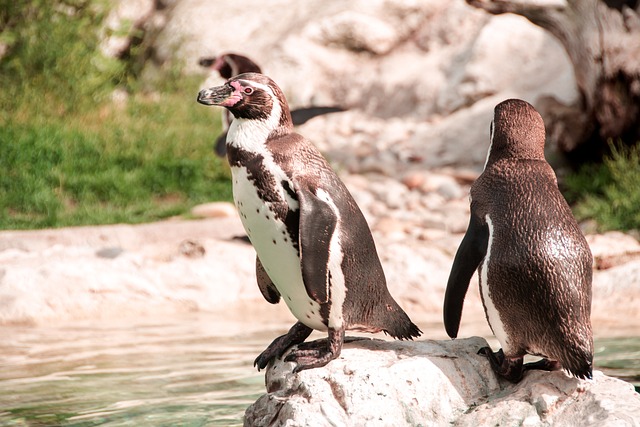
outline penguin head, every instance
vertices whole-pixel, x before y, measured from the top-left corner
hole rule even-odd
[[[261,73],[261,69],[257,64],[247,57],[239,54],[231,53],[224,53],[216,57],[204,57],[199,59],[199,65],[217,71],[222,78],[229,79],[241,73],[253,72]]]
[[[495,108],[490,130],[491,142],[487,159],[487,164],[498,159],[506,158],[527,159],[544,159],[545,131],[543,119],[531,104],[519,99],[508,99],[498,104]]]
[[[244,73],[230,79],[223,85],[202,90],[198,93],[197,101],[202,104],[207,105],[221,106],[227,108],[236,119],[242,119],[274,122],[273,126],[292,128],[292,123],[289,108],[284,94],[274,81],[265,75],[257,73]]]

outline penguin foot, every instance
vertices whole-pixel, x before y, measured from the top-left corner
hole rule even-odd
[[[517,383],[522,379],[524,370],[523,367],[523,357],[515,358],[511,358],[505,357],[503,350],[501,349],[497,352],[493,352],[490,347],[483,347],[477,353],[487,357],[494,372],[500,376],[513,383]]]
[[[272,359],[281,357],[289,347],[303,342],[311,333],[314,330],[298,321],[287,333],[275,339],[254,361],[254,366],[257,367],[258,371],[265,368]]]
[[[530,362],[523,365],[523,370],[538,370],[551,371],[560,370],[562,367],[559,361],[552,361],[548,359],[544,358],[540,360],[535,362]]]
[[[306,369],[310,369],[324,366],[340,355],[344,339],[344,328],[338,329],[328,328],[329,337],[325,340],[318,340],[307,343],[303,343],[289,353],[284,360],[287,362],[294,362],[298,365],[292,371],[296,373]]]

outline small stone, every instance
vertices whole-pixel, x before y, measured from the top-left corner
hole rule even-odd
[[[196,206],[191,209],[191,214],[196,217],[201,218],[228,218],[237,216],[237,212],[235,207],[233,204],[225,202],[212,202],[210,203],[201,204]]]
[[[418,189],[424,185],[425,181],[424,173],[413,171],[405,175],[402,179],[402,183],[410,190]]]
[[[96,252],[96,256],[103,258],[112,259],[116,258],[117,257],[123,253],[124,251],[125,250],[120,247],[106,247],[108,248],[103,248],[97,251]]]
[[[200,242],[193,240],[186,240],[181,242],[179,246],[179,252],[183,255],[189,258],[200,258],[204,256],[206,252],[204,246]]]

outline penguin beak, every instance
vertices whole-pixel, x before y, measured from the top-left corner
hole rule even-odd
[[[226,84],[221,86],[201,90],[198,95],[197,100],[200,104],[211,106],[232,106],[238,101],[233,97],[235,90],[230,84]]]

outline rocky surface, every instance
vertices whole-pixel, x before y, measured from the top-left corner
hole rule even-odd
[[[640,418],[640,397],[630,384],[606,376],[596,370],[593,380],[577,380],[560,371],[553,372],[529,371],[517,385],[496,378],[485,357],[476,354],[477,350],[488,344],[480,337],[450,341],[397,342],[374,340],[364,340],[346,344],[340,357],[322,368],[292,374],[293,363],[276,362],[268,367],[266,373],[266,393],[246,410],[245,426],[340,426],[344,425],[395,426],[483,426],[487,425],[518,426],[635,426]]]

